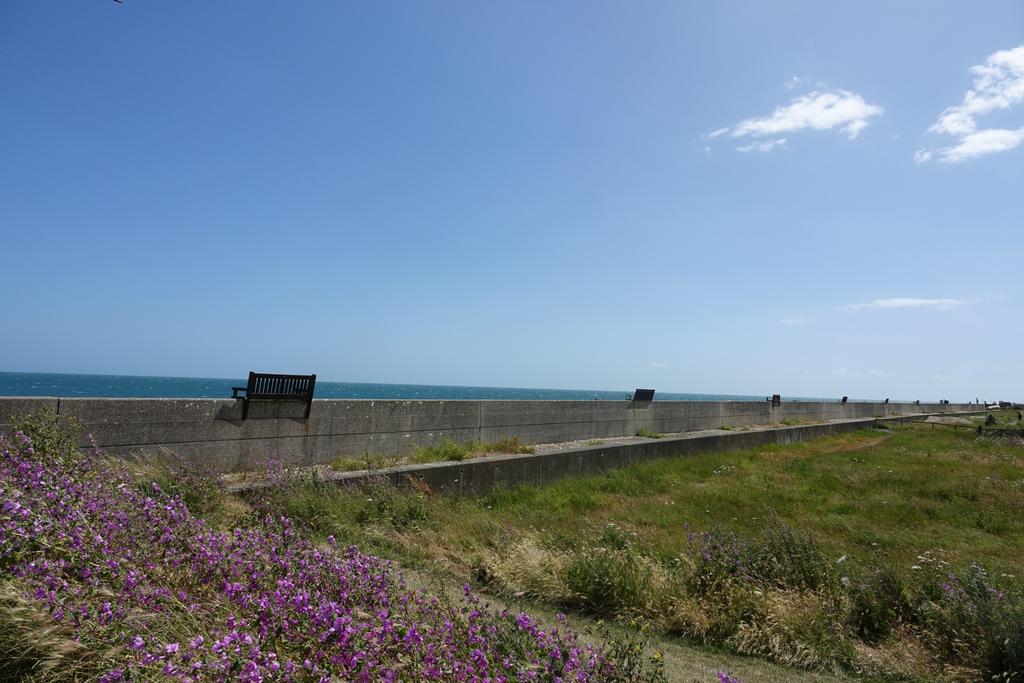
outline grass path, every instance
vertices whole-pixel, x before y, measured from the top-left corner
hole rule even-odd
[[[681,639],[652,634],[647,654],[659,652],[663,655],[667,679],[671,683],[714,683],[718,681],[717,673],[723,671],[747,683],[823,683],[827,681],[847,681],[852,679],[796,669],[755,657],[742,656],[723,651],[688,643]],[[484,590],[479,593],[490,606],[496,609],[524,610],[548,627],[556,624],[555,613],[550,606],[528,600],[507,599]],[[411,587],[423,589],[435,594],[445,593],[454,598],[459,597],[458,580],[450,575],[403,569],[402,573]],[[593,635],[599,627],[597,620],[576,614],[568,614],[565,623],[581,635],[581,639],[597,645],[601,639]],[[621,633],[624,629],[612,626],[612,630]]]

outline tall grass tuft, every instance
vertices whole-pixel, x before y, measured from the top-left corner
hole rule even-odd
[[[63,463],[72,463],[80,458],[80,444],[83,439],[83,427],[76,418],[60,418],[52,408],[45,407],[34,413],[14,416],[12,420],[13,430],[23,433],[31,443],[39,458],[48,462]]]
[[[58,623],[35,601],[28,598],[14,580],[0,581],[0,681],[55,681],[89,674],[88,650],[71,632]]]
[[[817,589],[836,584],[838,577],[835,568],[825,556],[816,542],[809,534],[795,530],[784,524],[777,522],[766,527],[760,539],[749,539],[719,527],[703,533],[689,533],[688,538],[694,569],[691,579],[696,590],[709,590],[735,580],[752,582],[781,589]]]
[[[461,461],[467,458],[472,452],[469,445],[458,443],[449,438],[445,438],[439,443],[434,445],[418,448],[411,457],[412,462],[417,463],[441,462],[446,461]]]
[[[1011,595],[993,585],[985,569],[976,563],[959,572],[951,572],[938,580],[938,596],[934,584],[923,587],[915,608],[915,619],[925,630],[932,644],[945,660],[958,662],[987,673],[997,680],[1016,680],[1024,676],[1024,605],[1019,596]]]
[[[417,448],[411,457],[413,463],[424,463],[448,461],[461,461],[475,455],[491,453],[514,454],[528,454],[534,452],[534,448],[523,444],[518,436],[504,436],[494,442],[472,441],[460,443],[448,438],[444,438],[437,444]]]

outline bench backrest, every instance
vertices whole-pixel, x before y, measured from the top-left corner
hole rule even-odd
[[[292,399],[311,400],[314,392],[316,375],[291,375],[250,372],[246,392],[248,399]]]
[[[243,404],[242,419],[247,419],[250,401],[254,399],[289,400],[300,400],[306,402],[305,419],[309,419],[315,387],[316,375],[291,375],[250,372],[246,389],[246,396]]]

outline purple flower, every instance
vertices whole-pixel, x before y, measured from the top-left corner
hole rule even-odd
[[[94,456],[71,462],[31,450],[31,441],[22,434],[13,445],[0,436],[0,507],[0,561],[22,590],[76,637],[96,645],[96,653],[121,652],[99,681],[146,680],[164,675],[187,680],[475,680],[601,680],[611,667],[599,649],[577,644],[575,633],[540,630],[528,614],[494,613],[465,584],[461,604],[452,606],[426,593],[408,590],[388,562],[329,540],[325,549],[302,537],[287,518],[270,514],[252,528],[216,531],[191,514],[183,500],[152,483],[142,491],[124,466]],[[152,615],[153,632],[136,633],[137,623],[126,618],[138,614]],[[147,640],[164,648],[146,651]]]

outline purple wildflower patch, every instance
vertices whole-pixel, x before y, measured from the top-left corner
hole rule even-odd
[[[0,437],[0,561],[5,579],[69,638],[88,648],[98,681],[149,679],[161,675],[185,681],[397,680],[502,681],[562,680],[583,681],[619,679],[614,666],[600,649],[579,643],[576,634],[559,628],[545,629],[526,614],[499,613],[484,607],[468,586],[457,604],[406,587],[388,562],[351,548],[319,547],[299,535],[286,517],[266,517],[258,527],[223,532],[211,528],[191,513],[180,497],[166,493],[154,483],[139,487],[125,468],[92,454],[75,460],[51,458],[33,452],[31,440],[19,433],[12,442]]]

